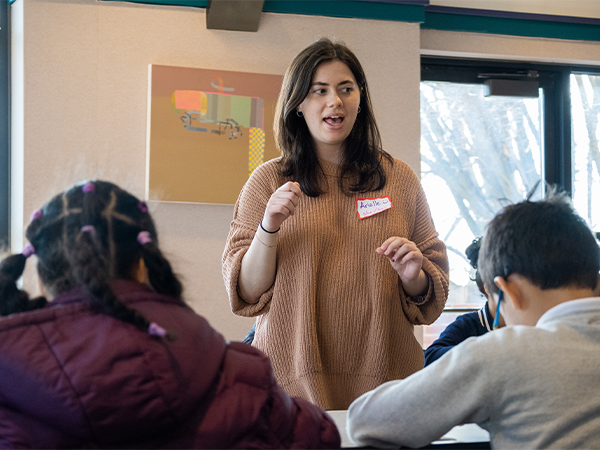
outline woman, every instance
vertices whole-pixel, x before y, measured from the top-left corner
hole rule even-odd
[[[293,60],[285,75],[276,110],[275,137],[283,156],[261,165],[248,180],[238,198],[223,258],[223,273],[233,313],[258,317],[254,345],[267,353],[272,361],[276,378],[286,391],[305,398],[327,409],[345,409],[356,397],[388,380],[405,377],[423,367],[423,352],[413,333],[413,325],[432,323],[443,310],[448,290],[447,259],[443,243],[438,240],[420,183],[411,169],[382,150],[364,73],[355,55],[344,45],[321,39],[304,50]]]
[[[0,263],[0,315],[0,347],[0,448],[339,448],[339,435],[331,418],[303,399],[290,399],[274,381],[268,359],[259,351],[241,343],[229,343],[182,301],[182,286],[159,248],[154,224],[145,204],[112,183],[97,181],[76,186],[51,199],[43,208],[34,212],[26,234],[30,242],[21,254],[10,255]],[[16,286],[29,256],[37,255],[37,271],[47,296],[32,300]]]

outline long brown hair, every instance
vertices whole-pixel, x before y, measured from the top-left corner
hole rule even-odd
[[[360,111],[352,130],[345,142],[341,166],[340,188],[347,193],[364,192],[382,189],[386,183],[386,173],[381,165],[383,157],[393,162],[391,156],[382,149],[380,133],[375,120],[366,79],[363,69],[354,53],[342,43],[333,43],[330,39],[322,38],[306,48],[295,57],[286,72],[278,99],[275,116],[274,129],[276,144],[282,153],[281,168],[281,175],[298,182],[306,195],[316,197],[323,193],[321,182],[323,172],[319,163],[314,142],[304,119],[296,115],[296,108],[303,102],[309,91],[315,71],[323,62],[340,61],[347,65],[355,77],[360,90]],[[352,180],[349,184],[343,183],[346,178]]]

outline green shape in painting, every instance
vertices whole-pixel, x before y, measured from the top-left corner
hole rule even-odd
[[[251,109],[251,102],[252,98],[244,96],[231,96],[231,117],[241,126],[248,128],[250,127]]]

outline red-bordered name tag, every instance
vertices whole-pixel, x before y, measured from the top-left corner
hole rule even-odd
[[[391,208],[393,207],[391,200],[389,196],[373,198],[360,198],[356,200],[357,204],[357,211],[358,215],[361,220],[379,213]]]

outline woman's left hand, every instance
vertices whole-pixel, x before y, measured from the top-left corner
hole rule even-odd
[[[426,290],[429,282],[427,276],[422,268],[423,255],[414,242],[406,238],[398,237],[389,237],[381,246],[376,249],[376,253],[386,256],[398,274],[402,282],[405,293],[410,296],[415,296],[423,294]]]

